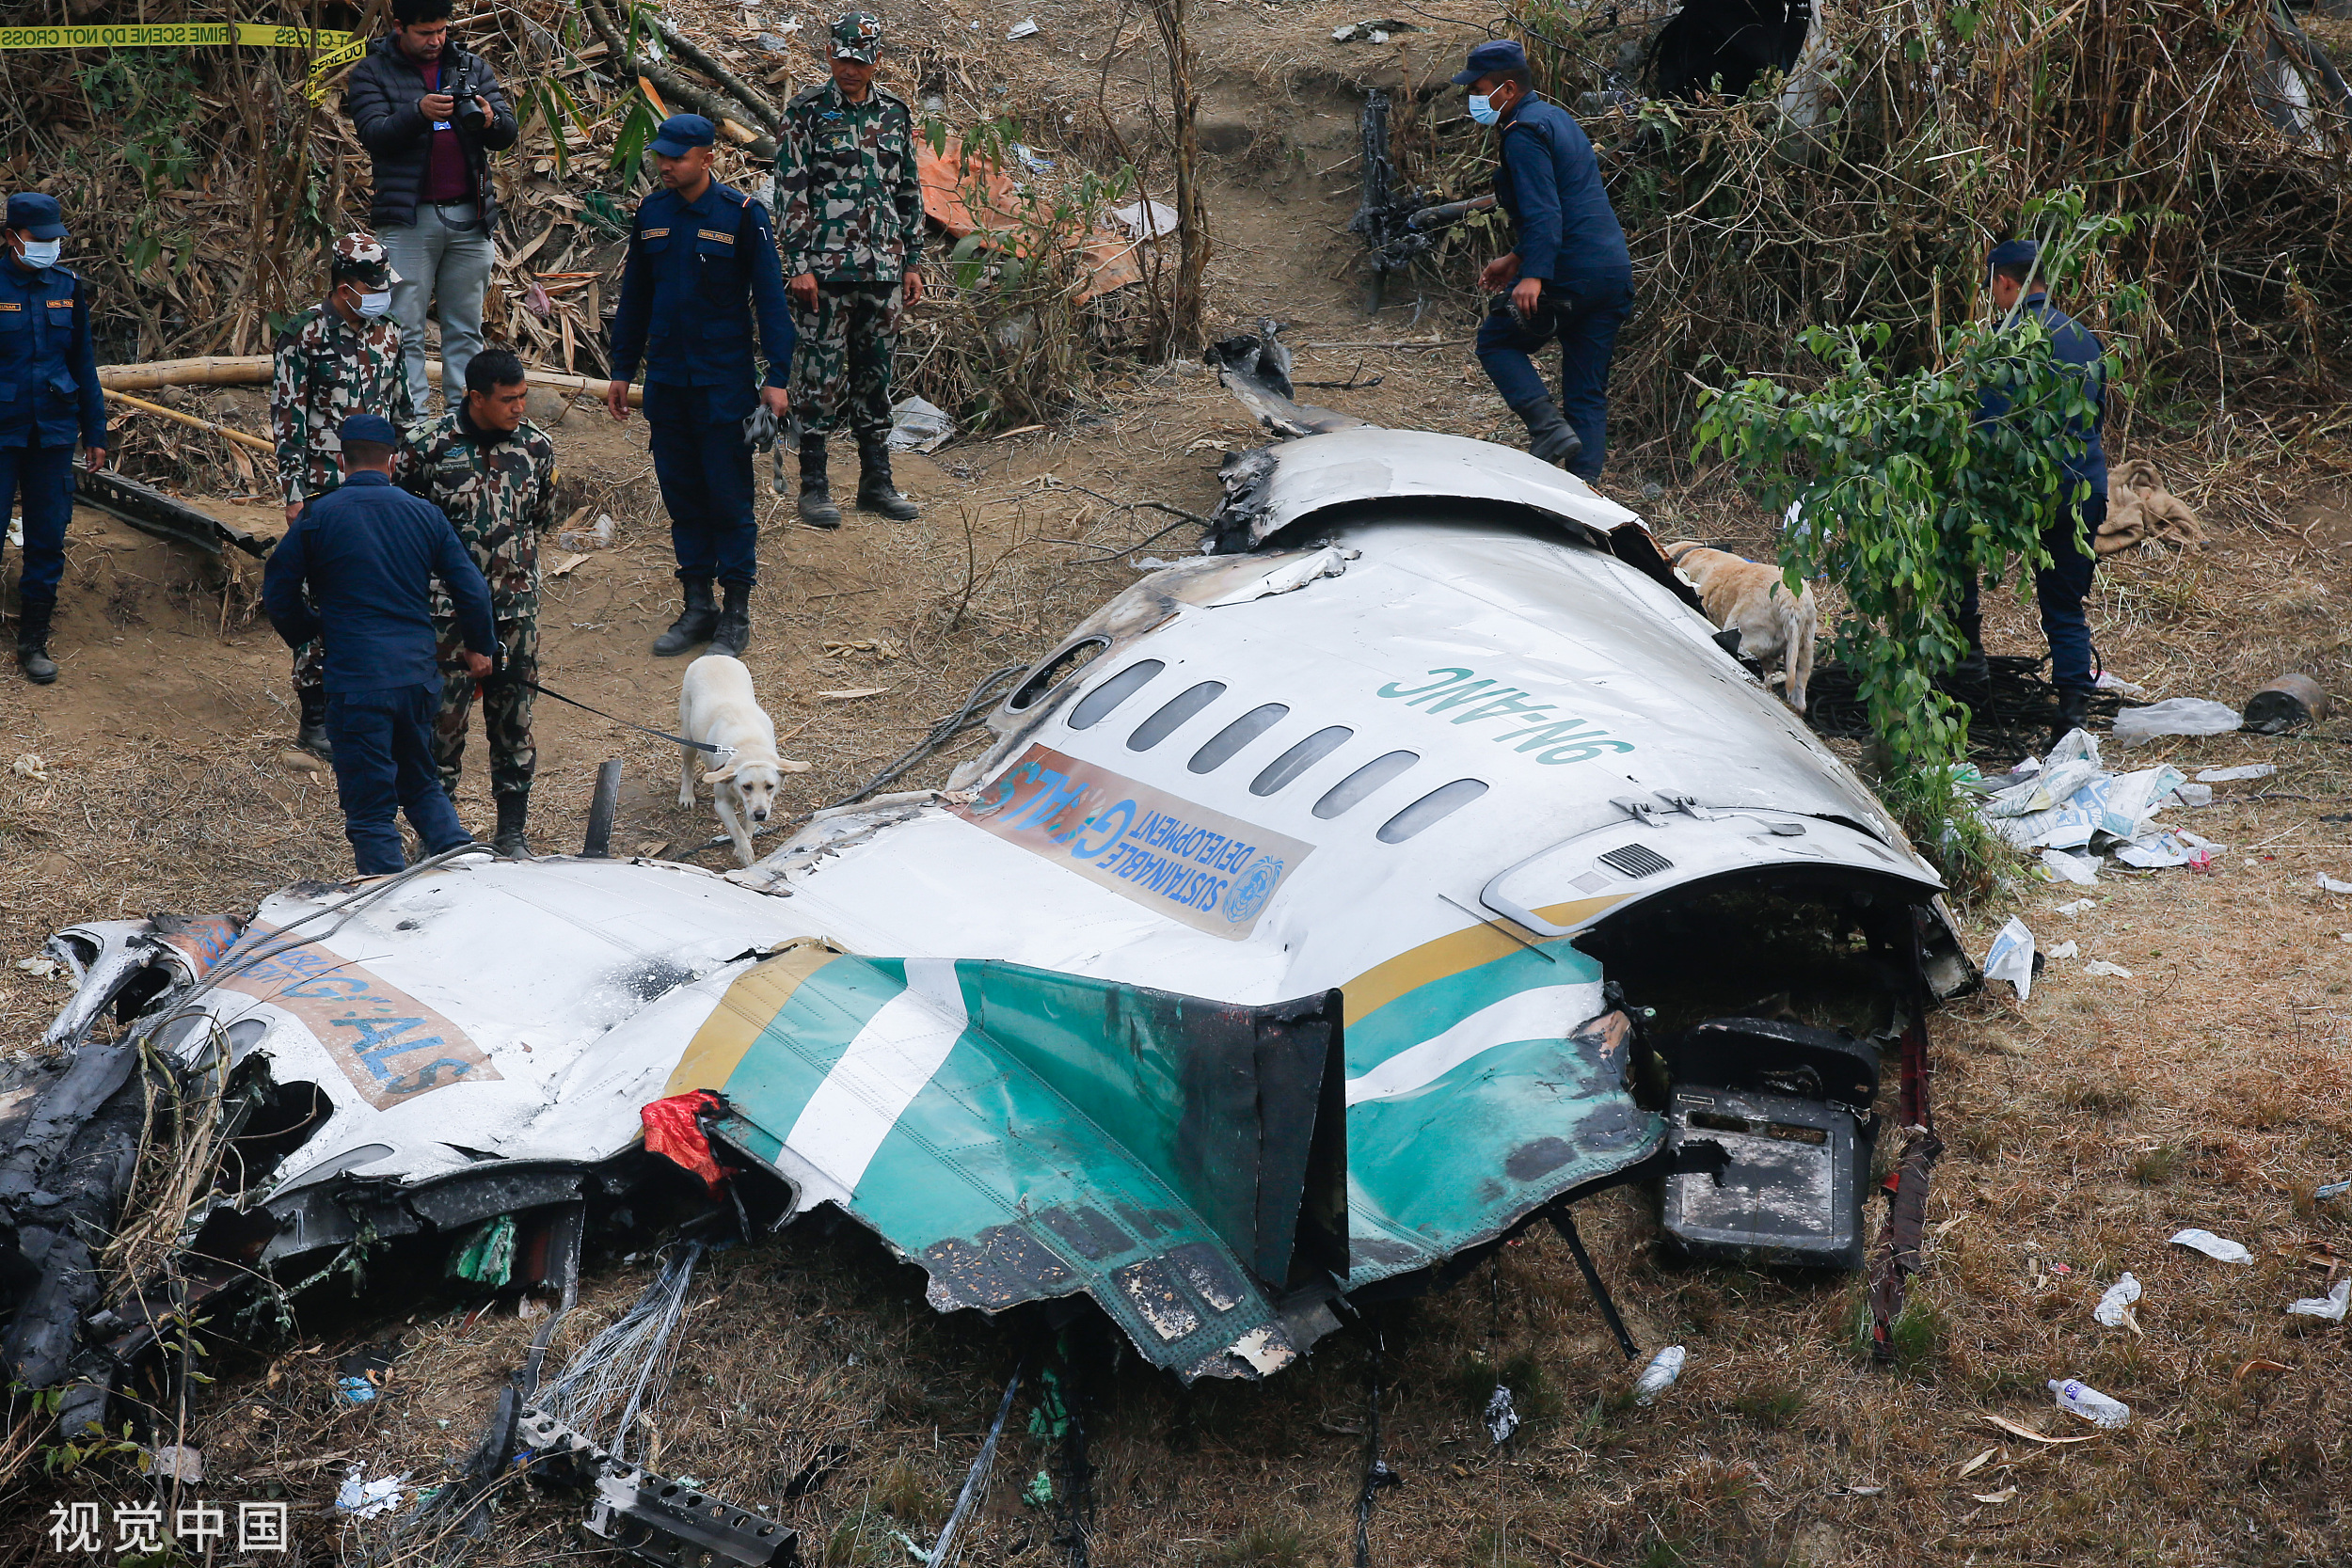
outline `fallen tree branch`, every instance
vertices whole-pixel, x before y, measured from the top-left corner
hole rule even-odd
[[[208,433],[256,451],[274,456],[276,449],[272,442],[230,427],[182,412],[110,388],[103,388],[106,397],[128,405]]]
[[[718,122],[735,119],[738,112],[762,118],[747,104],[734,104],[731,96],[724,98],[691,83],[667,67],[635,54],[628,50],[613,19],[599,0],[582,0],[581,9],[608,49],[613,64],[624,77],[643,77],[667,101]],[[745,152],[771,161],[776,157],[778,147],[772,136],[760,135],[744,144]]]
[[[218,356],[97,367],[99,386],[110,395],[181,386],[267,385],[273,377],[273,359],[266,356]],[[524,368],[533,388],[603,398],[610,379],[528,366]],[[137,399],[121,398],[127,403],[200,426],[206,422]],[[642,387],[631,384],[628,398],[632,406],[642,404]]]
[[[784,115],[774,103],[740,78],[667,20],[656,16],[652,21],[660,37],[686,63],[714,81],[747,110],[752,118],[772,132],[780,132],[784,125]]]

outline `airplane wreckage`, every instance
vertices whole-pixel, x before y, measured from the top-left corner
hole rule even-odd
[[[658,1180],[750,1229],[831,1204],[922,1270],[937,1309],[1100,1307],[1150,1363],[1186,1379],[1273,1374],[1364,1302],[1441,1282],[1530,1222],[1613,1183],[1654,1182],[1666,1232],[1697,1257],[1848,1268],[1863,1265],[1882,1047],[1902,1046],[1904,1124],[1924,1122],[1925,1009],[1974,982],[1931,871],[1866,787],[1728,650],[1633,514],[1523,452],[1452,436],[1371,427],[1295,403],[1271,337],[1230,356],[1228,383],[1287,440],[1230,459],[1202,554],[1142,577],[1029,668],[987,718],[995,744],[948,784],[820,813],[754,866],[723,875],[660,860],[456,851],[389,878],[289,886],[240,915],[85,923],[50,942],[81,981],[0,1117],[0,1290],[7,1376],[93,1418],[173,1312],[272,1280],[294,1290],[378,1248],[457,1249],[509,1227],[516,1286],[552,1283]],[[102,1300],[99,1257],[132,1188],[151,1103],[197,1109],[213,1166],[186,1206],[167,1282]],[[1880,1262],[1899,1301],[1906,1210],[1914,1245],[1933,1133],[1914,1126]]]

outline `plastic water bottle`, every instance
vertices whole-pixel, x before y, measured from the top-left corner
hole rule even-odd
[[[2083,1418],[2103,1428],[2119,1428],[2127,1424],[2131,1418],[2130,1407],[2075,1379],[2047,1380],[2046,1386],[2052,1392],[2058,1407]]]
[[[1633,1387],[1634,1402],[1640,1405],[1648,1406],[1677,1380],[1686,1359],[1686,1349],[1680,1345],[1670,1345],[1660,1350],[1641,1373]]]

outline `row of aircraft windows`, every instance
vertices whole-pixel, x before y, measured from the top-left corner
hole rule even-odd
[[[1336,818],[1418,764],[1419,754],[1410,751],[1391,751],[1364,763],[1327,790],[1311,809],[1318,818]],[[1486,792],[1487,784],[1475,779],[1458,779],[1422,796],[1391,817],[1378,831],[1377,838],[1386,843],[1402,843]],[[1252,794],[1266,798],[1278,793],[1352,737],[1349,726],[1334,725],[1319,729],[1292,745],[1259,771],[1248,786]],[[1255,706],[1226,724],[1195,751],[1186,766],[1196,775],[1214,772],[1289,714],[1288,705],[1270,703]],[[1149,752],[1220,698],[1229,688],[1221,681],[1203,681],[1183,690],[1143,720],[1127,737],[1128,750]],[[1076,731],[1093,727],[1165,670],[1165,661],[1146,658],[1102,682],[1073,706],[1066,722]]]

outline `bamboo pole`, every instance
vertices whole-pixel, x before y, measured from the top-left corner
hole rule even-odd
[[[105,396],[119,403],[216,436],[258,452],[275,455],[275,448],[271,442],[238,430],[163,406],[112,388],[104,388]]]
[[[168,387],[264,385],[272,379],[273,362],[271,356],[214,356],[98,367],[97,375],[101,388],[110,393],[153,390]],[[610,380],[526,366],[526,372],[532,388],[558,392],[603,398]],[[632,384],[628,396],[632,406],[642,404],[642,387]],[[157,408],[157,412],[172,414],[172,410]]]

